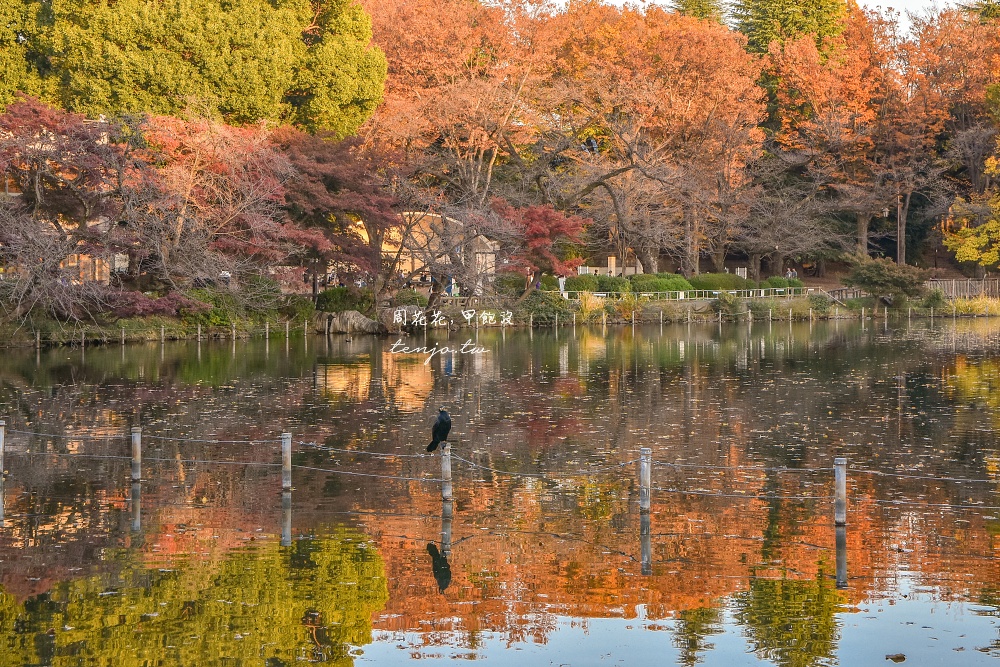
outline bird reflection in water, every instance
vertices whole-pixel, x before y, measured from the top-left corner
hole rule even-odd
[[[452,576],[451,569],[447,557],[440,552],[435,544],[432,542],[427,544],[427,550],[432,559],[432,564],[433,574],[439,588],[439,591],[443,593],[450,584]]]

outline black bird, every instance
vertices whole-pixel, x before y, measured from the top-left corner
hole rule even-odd
[[[449,414],[444,407],[441,407],[436,421],[432,429],[432,441],[427,448],[428,453],[434,451],[440,443],[446,441],[451,428],[451,419]]]

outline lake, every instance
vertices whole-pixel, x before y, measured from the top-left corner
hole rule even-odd
[[[290,665],[302,661],[361,666],[484,660],[494,665],[752,665],[997,664],[1000,651],[1000,319],[902,319],[518,330],[436,331],[401,339],[341,336],[4,351],[0,364],[0,416],[6,423],[0,563],[0,665]],[[442,456],[425,452],[439,406],[450,411],[453,502],[442,501]],[[834,529],[834,458],[847,458],[847,528]],[[640,449],[652,450],[650,510],[640,512]],[[292,433],[293,491],[283,495],[280,435]],[[142,427],[142,483],[131,484],[131,427]]]

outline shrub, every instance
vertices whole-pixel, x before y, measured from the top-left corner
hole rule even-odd
[[[626,293],[621,298],[612,302],[614,313],[627,321],[631,321],[634,315],[641,312],[641,307],[639,306],[638,297],[633,293]]]
[[[302,322],[311,318],[316,310],[315,305],[311,297],[303,295],[294,294],[285,296],[283,302],[277,309],[278,315],[284,319],[298,322]]]
[[[359,288],[352,286],[345,286],[326,289],[319,294],[316,303],[316,309],[323,312],[340,312],[350,310],[355,310],[363,313],[369,312],[374,305],[374,298],[371,290],[366,288]]]
[[[496,276],[494,280],[494,287],[498,294],[511,298],[518,297],[523,293],[527,284],[527,277],[522,275],[511,273],[504,273]]]
[[[616,292],[621,293],[631,292],[631,283],[627,278],[616,276],[609,276],[602,275],[597,276],[598,288],[596,291],[608,293]]]
[[[524,320],[528,319],[527,314],[531,314],[535,323],[546,325],[553,324],[557,315],[563,322],[571,320],[573,311],[570,306],[570,302],[559,294],[542,290],[533,290],[522,304],[521,308],[524,313]]]
[[[773,276],[768,278],[760,283],[760,288],[768,289],[789,288],[789,280],[780,276]]]
[[[558,278],[555,276],[547,274],[543,274],[540,278],[541,285],[541,289],[548,291],[558,291]]]
[[[715,312],[720,312],[726,315],[737,315],[745,311],[742,300],[735,295],[723,291],[718,294],[716,299],[712,303],[712,307]]]
[[[733,274],[721,273],[707,273],[690,278],[689,282],[694,290],[736,290],[751,289],[755,286],[753,282]]]
[[[767,319],[769,315],[772,317],[781,309],[781,302],[776,299],[757,299],[749,301],[747,305],[749,310],[755,319]]]
[[[690,283],[681,276],[674,274],[637,274],[629,278],[635,292],[654,292],[685,291],[691,289]]]
[[[414,305],[423,308],[427,306],[428,298],[423,294],[414,289],[399,290],[394,296],[393,301],[393,306],[399,306]]]
[[[148,295],[140,292],[120,292],[109,299],[109,306],[113,315],[118,318],[146,317],[156,315],[163,315],[176,316],[183,313],[201,313],[211,311],[211,304],[196,300],[178,292],[171,292],[159,298],[152,298]]]
[[[923,284],[926,278],[927,272],[911,265],[900,265],[888,259],[883,258],[875,259],[855,255],[852,259],[852,270],[844,280],[844,284],[861,289],[875,296],[899,296],[920,297],[924,290]]]
[[[939,288],[936,288],[929,291],[922,300],[920,306],[927,309],[932,308],[940,310],[946,309],[948,305],[948,302],[943,290]]]
[[[665,273],[657,275],[664,281],[663,285],[666,288],[660,291],[687,291],[693,289],[691,284],[685,277],[675,274],[669,274]]]
[[[824,315],[828,314],[833,304],[833,300],[825,294],[810,294],[807,298],[810,307],[816,315]]]
[[[567,278],[565,287],[567,291],[580,292],[595,292],[599,291],[599,284],[597,276],[591,275],[578,275],[576,276],[571,276]]]
[[[583,292],[579,293],[578,310],[582,322],[585,322],[592,318],[594,315],[600,313],[605,308],[605,299],[596,296],[591,292]]]

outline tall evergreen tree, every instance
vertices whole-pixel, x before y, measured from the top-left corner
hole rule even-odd
[[[807,34],[815,35],[818,43],[827,37],[840,34],[843,28],[842,21],[847,12],[847,2],[843,0],[736,0],[731,8],[737,29],[748,37],[748,50],[764,54],[772,41],[783,42],[788,39]]]
[[[19,90],[33,84],[29,75],[39,76],[41,97],[66,109],[88,115],[140,112],[174,116],[193,103],[217,111],[228,123],[243,124],[265,120],[292,122],[311,130],[325,130],[341,138],[353,133],[381,101],[386,72],[385,55],[371,44],[371,22],[367,14],[351,0],[149,0],[0,0],[0,18],[19,16],[24,28],[0,36],[0,46],[21,49],[3,48],[0,54],[0,105],[4,102],[8,71],[22,69],[27,84],[14,83]]]
[[[722,3],[718,0],[674,0],[671,4],[671,8],[678,13],[687,16],[718,21],[721,22],[724,16],[724,9]]]
[[[975,2],[959,5],[962,10],[979,15],[983,22],[998,19],[1000,19],[1000,0],[978,0]]]

